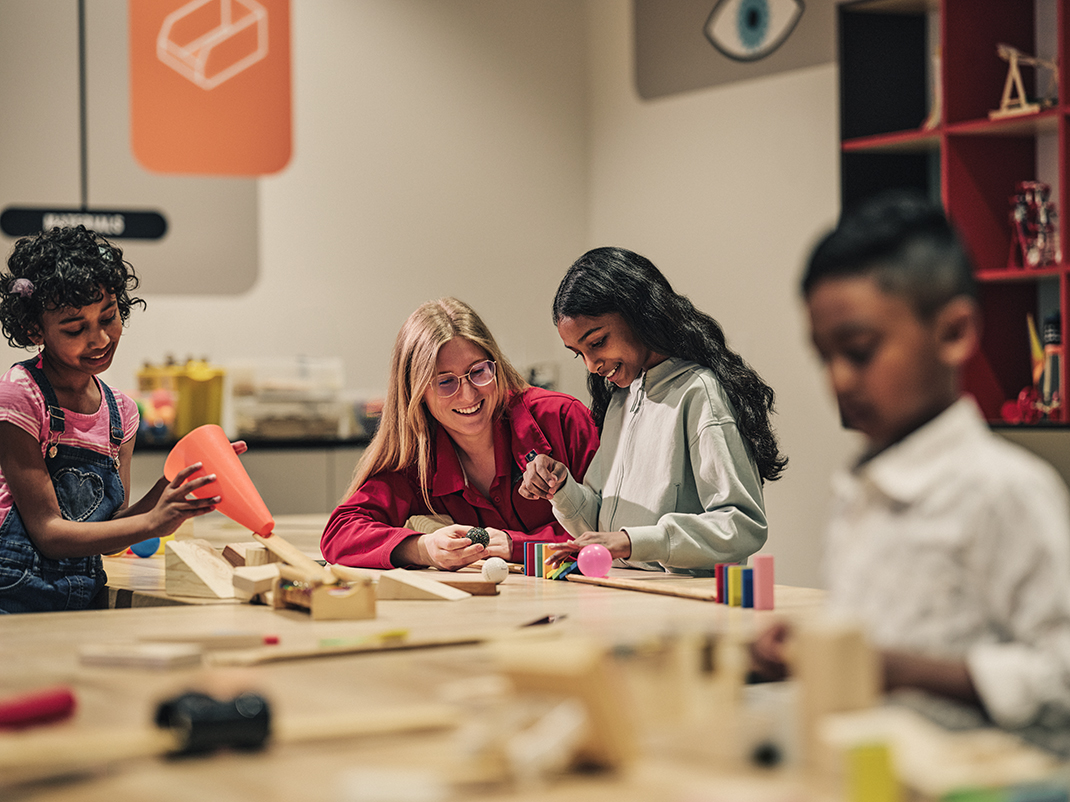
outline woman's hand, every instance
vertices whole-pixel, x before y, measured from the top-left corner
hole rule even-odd
[[[421,563],[444,570],[454,571],[490,555],[488,548],[479,543],[473,543],[467,536],[470,526],[453,524],[420,536],[417,544]],[[492,547],[497,539],[494,533],[508,539],[504,532],[488,529]]]
[[[567,467],[564,463],[557,461],[546,455],[538,454],[525,468],[521,484],[518,490],[521,496],[530,499],[542,499],[551,500],[558,489],[566,482],[568,475]]]
[[[220,496],[212,496],[205,498],[195,498],[190,494],[201,488],[216,481],[216,474],[209,474],[186,482],[187,478],[203,468],[202,463],[198,462],[184,468],[176,474],[175,478],[165,486],[153,509],[149,512],[150,526],[146,537],[161,537],[171,534],[177,530],[185,520],[211,512],[220,501]]]
[[[631,554],[631,543],[628,534],[623,530],[608,532],[587,532],[574,540],[551,544],[555,553],[550,559],[550,564],[556,566],[565,561],[566,557],[577,555],[582,548],[588,545],[599,544],[605,546],[613,558],[627,559]]]

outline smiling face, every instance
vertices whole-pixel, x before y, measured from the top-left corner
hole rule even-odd
[[[865,275],[821,280],[807,297],[813,343],[824,364],[845,427],[862,432],[869,440],[869,452],[874,453],[900,440],[950,406],[958,397],[958,371],[975,349],[978,332],[975,306],[964,297],[951,301],[928,321],[919,318],[906,297],[883,291],[873,277]]]
[[[469,379],[463,379],[458,390],[452,396],[443,397],[438,394],[437,387],[440,381],[450,375],[463,376],[469,372],[473,366],[491,358],[482,348],[467,340],[455,337],[440,348],[436,362],[436,375],[423,394],[424,404],[433,417],[444,427],[456,442],[477,438],[488,435],[499,397],[498,378],[483,387],[474,385]]]
[[[580,316],[560,318],[557,326],[559,334],[566,347],[582,358],[588,371],[599,375],[621,388],[629,386],[641,372],[662,362],[666,357],[651,350],[641,343],[625,320],[619,313],[614,312],[595,317]]]
[[[100,302],[79,308],[64,308],[46,311],[41,315],[41,329],[33,338],[35,343],[44,345],[44,362],[57,373],[77,373],[95,375],[102,373],[111,365],[122,331],[122,325],[115,296],[106,292]]]

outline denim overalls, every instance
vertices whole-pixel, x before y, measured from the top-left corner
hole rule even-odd
[[[57,442],[65,427],[64,410],[59,407],[55,392],[34,358],[21,363],[41,389],[49,414],[48,448],[45,459],[63,518],[72,521],[95,522],[109,519],[124,503],[125,494],[118,470],[118,450],[122,443],[123,427],[113,392],[102,382],[98,382],[109,411],[110,443],[114,457]],[[54,560],[42,557],[29,538],[18,509],[13,506],[0,526],[0,613],[75,610],[89,608],[107,581],[100,556]]]

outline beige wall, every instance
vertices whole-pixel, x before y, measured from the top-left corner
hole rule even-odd
[[[590,245],[620,244],[647,254],[668,276],[676,288],[721,322],[732,344],[777,391],[779,414],[776,424],[790,462],[784,478],[765,488],[771,535],[766,550],[775,555],[778,581],[806,585],[820,584],[819,562],[829,474],[845,460],[852,440],[840,430],[816,363],[810,353],[796,287],[805,253],[819,231],[832,224],[838,211],[837,77],[834,65],[816,67],[646,102],[639,99],[632,83],[631,22],[624,0],[594,0],[588,4],[591,141]]]
[[[581,364],[568,358],[549,322],[549,301],[566,266],[587,247],[614,243],[646,253],[681,290],[723,323],[732,343],[778,392],[778,428],[791,462],[785,478],[766,490],[779,582],[816,586],[828,475],[849,451],[808,348],[795,287],[803,254],[816,233],[835,219],[838,181],[835,67],[823,66],[648,102],[639,100],[632,81],[630,1],[620,0],[294,0],[293,7],[294,160],[282,174],[260,180],[260,275],[252,290],[240,296],[148,296],[149,310],[136,313],[107,380],[122,388],[132,387],[138,364],[166,353],[208,355],[218,362],[267,355],[341,356],[350,386],[382,392],[391,344],[402,319],[422,300],[453,293],[478,308],[518,366],[554,359],[560,364],[562,388],[586,399]]]

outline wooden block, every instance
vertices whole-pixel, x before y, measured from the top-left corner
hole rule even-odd
[[[260,565],[234,567],[232,583],[236,593],[243,597],[251,597],[271,590],[275,579],[281,575],[278,562]]]
[[[312,589],[310,595],[311,600],[310,613],[313,620],[358,620],[375,618],[377,594],[375,584],[370,581],[361,581],[344,585],[340,584],[319,586]]]
[[[332,585],[321,585],[310,587],[290,584],[280,578],[275,581],[272,593],[272,606],[276,609],[294,607],[307,610],[314,620],[358,620],[376,617],[376,587],[370,580],[362,580],[348,584],[342,582]]]
[[[199,645],[188,643],[158,643],[116,642],[114,643],[87,643],[79,647],[79,658],[81,663],[87,665],[114,666],[159,669],[165,669],[200,664],[202,657],[202,650]]]
[[[472,594],[431,578],[421,572],[395,569],[381,573],[378,583],[377,597],[381,600],[457,600],[469,598]]]
[[[222,557],[207,541],[196,539],[167,541],[165,552],[165,591],[168,595],[207,598],[236,598],[233,582],[233,566]]]
[[[261,544],[253,542],[228,543],[223,550],[223,557],[234,567],[263,565],[272,562],[276,562],[280,559]]]
[[[636,757],[638,749],[636,736],[629,709],[619,703],[625,694],[623,679],[603,648],[585,639],[571,639],[557,642],[549,649],[546,644],[517,641],[502,641],[494,647],[497,661],[518,692],[578,699],[585,707],[588,717],[588,733],[576,756],[579,763],[613,769],[621,768]]]
[[[830,714],[866,709],[877,705],[880,696],[881,678],[879,659],[858,625],[840,620],[819,618],[806,621],[798,627],[790,656],[791,668],[799,687],[801,741],[807,753],[804,757],[814,767],[828,771],[833,756],[821,747],[818,730],[821,720]]]

